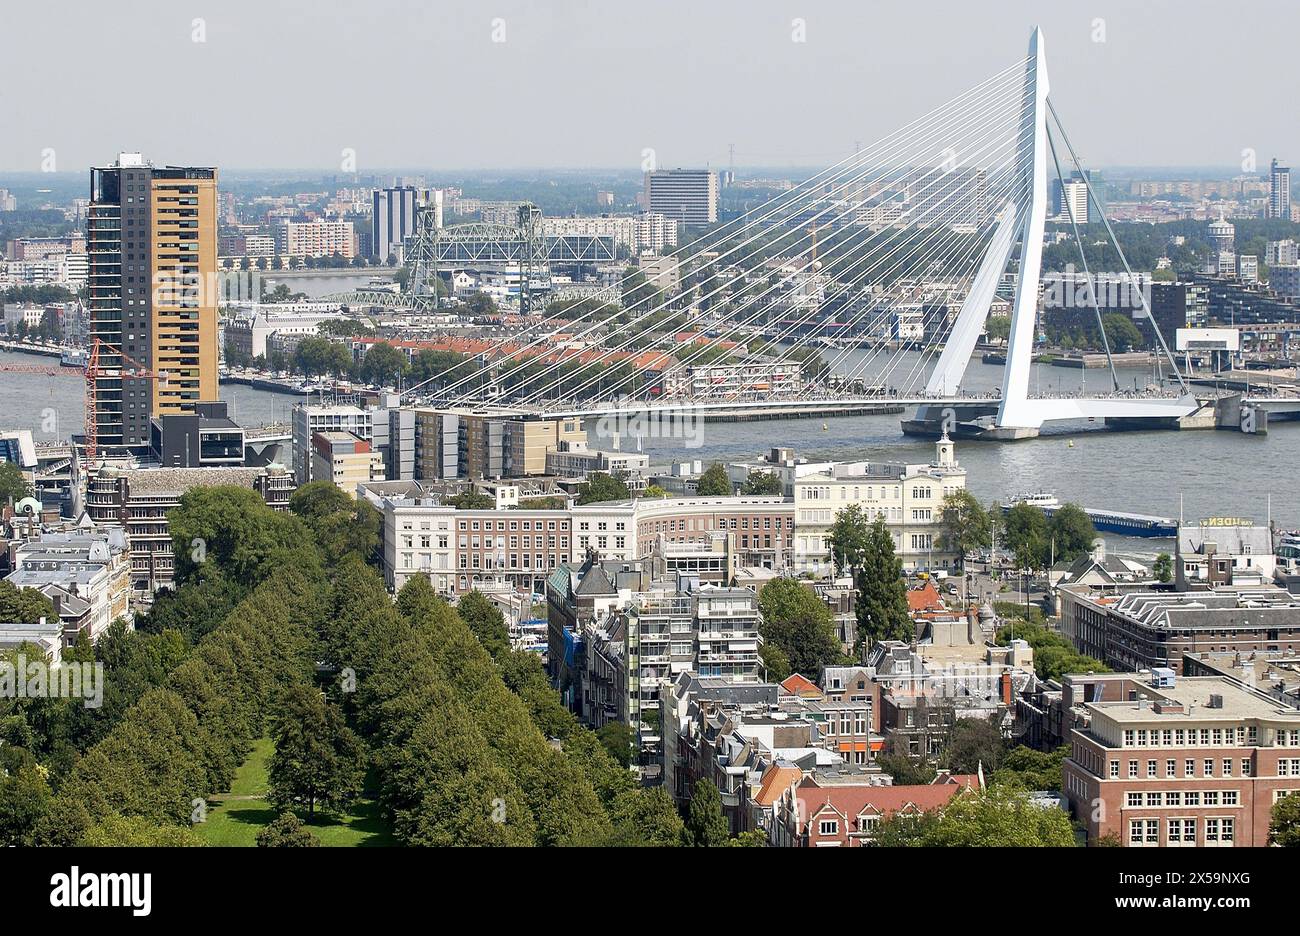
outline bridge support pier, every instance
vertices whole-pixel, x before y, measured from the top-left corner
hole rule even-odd
[[[1268,431],[1269,412],[1257,404],[1246,402],[1242,394],[1231,394],[1215,400],[1214,411],[1214,427],[1222,429],[1235,429],[1244,433],[1258,435],[1266,435]]]

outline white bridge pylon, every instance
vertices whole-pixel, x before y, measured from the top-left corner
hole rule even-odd
[[[1031,37],[1026,68],[1018,162],[1029,197],[1027,210],[1018,218],[1015,203],[1009,200],[1002,209],[997,229],[989,244],[945,346],[926,387],[927,393],[942,396],[956,394],[986,319],[997,286],[1019,240],[1018,274],[1013,303],[1002,394],[994,426],[1007,430],[1036,430],[1048,421],[1087,418],[1175,418],[1191,414],[1199,407],[1196,398],[1189,393],[1176,398],[1030,398],[1028,392],[1036,327],[1038,295],[1047,207],[1047,127],[1049,82],[1042,30],[1036,27]]]

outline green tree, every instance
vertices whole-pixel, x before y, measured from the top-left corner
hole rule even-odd
[[[33,762],[12,771],[6,769],[0,777],[0,846],[30,846],[34,844],[37,825],[49,810],[52,794],[44,769]]]
[[[880,824],[876,843],[885,846],[956,847],[1073,847],[1077,845],[1074,829],[1066,812],[1037,804],[1026,791],[994,784],[984,791],[959,792],[943,808],[929,812],[919,819],[895,814]]]
[[[940,548],[957,552],[959,564],[963,567],[967,553],[991,546],[992,526],[988,513],[968,490],[960,489],[946,496],[941,507],[943,530],[938,541]]]
[[[985,334],[991,340],[996,340],[1005,341],[1009,338],[1010,328],[1010,316],[1003,315],[990,317],[987,321],[985,327]]]
[[[35,624],[43,617],[54,620],[54,607],[52,601],[38,589],[26,587],[20,589],[7,581],[0,580],[0,621],[6,622]]]
[[[382,386],[395,386],[411,369],[410,360],[403,351],[385,342],[380,342],[371,346],[366,352],[360,367],[360,377],[365,383]]]
[[[253,489],[233,486],[194,487],[183,495],[178,506],[169,512],[169,523],[176,563],[176,583],[182,585],[214,568],[231,581],[254,587],[279,567],[315,568],[320,558],[309,532],[297,516],[272,510]]]
[[[931,783],[938,774],[934,765],[924,758],[914,758],[901,751],[890,751],[880,755],[877,759],[878,766],[893,779],[895,785],[922,785]]]
[[[1002,545],[1015,556],[1017,562],[1022,568],[1039,569],[1046,567],[1049,546],[1049,525],[1046,515],[1041,508],[1026,502],[1018,502],[1008,510],[1002,522]]]
[[[496,605],[476,589],[461,597],[456,607],[457,613],[495,660],[501,657],[510,650],[508,629],[502,613]]]
[[[490,295],[481,291],[475,291],[468,296],[466,303],[470,314],[475,317],[487,317],[497,314],[497,305]]]
[[[1000,765],[1003,756],[1004,744],[1000,730],[991,719],[960,718],[956,720],[950,730],[944,756],[945,767],[955,773],[974,774],[981,766],[986,773],[994,772]]]
[[[15,502],[32,495],[32,489],[19,467],[11,461],[0,461],[0,503]]]
[[[647,498],[656,498],[661,499],[670,497],[669,492],[657,484],[648,484],[645,490],[643,496]]]
[[[351,372],[353,365],[351,353],[344,344],[321,336],[312,336],[302,339],[294,353],[293,362],[296,369],[307,376],[345,375]]]
[[[1090,552],[1097,535],[1094,525],[1082,508],[1073,503],[1065,503],[1054,513],[1048,525],[1049,537],[1053,546],[1049,548],[1048,560],[1053,550],[1058,561],[1071,561]],[[1045,568],[1047,559],[1042,563]]]
[[[616,797],[610,809],[611,817],[619,834],[618,844],[631,844],[655,847],[673,847],[682,845],[686,835],[685,827],[672,799],[663,787],[649,789],[628,789]]]
[[[279,810],[305,805],[310,817],[318,807],[332,811],[352,800],[360,792],[364,770],[363,749],[359,740],[346,725],[338,709],[327,702],[320,691],[305,683],[298,683],[289,689],[276,715],[273,730],[275,749],[268,767],[268,800]]]
[[[840,661],[840,646],[829,609],[811,588],[792,578],[776,578],[764,585],[757,596],[762,617],[761,632],[766,646],[770,644],[781,652],[792,670],[814,679],[819,675],[823,666]]]
[[[1272,806],[1270,817],[1269,844],[1281,847],[1300,847],[1300,795],[1292,794],[1280,797]]]
[[[495,498],[491,495],[475,490],[467,490],[457,495],[445,498],[443,502],[459,510],[478,510],[493,509],[496,504]]]
[[[855,577],[857,593],[857,634],[859,651],[867,649],[876,642],[887,640],[912,640],[915,636],[915,627],[911,619],[901,561],[895,555],[892,535],[881,517],[870,526],[867,540]]]
[[[1069,744],[1063,744],[1053,751],[1043,752],[1021,745],[1014,746],[1003,756],[1001,764],[992,776],[992,782],[1012,785],[1030,791],[1059,791],[1063,789],[1062,768],[1063,762],[1069,751]]]
[[[603,747],[621,766],[626,768],[631,766],[635,752],[635,741],[636,735],[632,727],[622,722],[610,722],[595,731]]]
[[[717,847],[726,845],[729,834],[728,824],[722,810],[722,804],[718,787],[711,781],[704,778],[696,782],[688,807],[688,815],[685,825],[687,844],[694,847]]]
[[[631,495],[629,488],[624,481],[619,478],[604,472],[592,472],[588,476],[586,481],[580,486],[576,503],[580,505],[594,503],[629,499]]]
[[[1121,353],[1129,352],[1142,344],[1142,335],[1129,316],[1119,313],[1108,313],[1103,316],[1103,325],[1112,350]]]
[[[998,642],[1002,645],[1013,639],[1023,639],[1033,648],[1036,673],[1041,680],[1058,679],[1063,675],[1070,673],[1109,672],[1109,667],[1099,660],[1080,654],[1066,638],[1048,630],[1040,624],[1032,623],[1022,619],[1000,629],[997,635]],[[1023,608],[1016,609],[1023,615]]]
[[[759,652],[766,671],[766,679],[770,682],[782,682],[794,672],[787,654],[775,644],[765,642],[761,647]]]
[[[753,471],[749,475],[741,487],[740,494],[750,496],[781,496],[784,492],[784,485],[779,475],[775,472]]]
[[[1164,583],[1170,583],[1173,579],[1173,570],[1172,557],[1166,552],[1161,552],[1156,558],[1152,568],[1153,573],[1157,581]]]
[[[852,572],[861,567],[864,563],[871,539],[871,525],[864,511],[855,504],[838,511],[829,533],[830,546],[832,561],[839,572]]]
[[[321,842],[302,822],[292,811],[286,811],[258,832],[256,838],[256,847],[319,847]]]
[[[729,496],[733,494],[733,486],[724,466],[720,463],[716,462],[702,473],[697,483],[697,493],[702,496]]]
[[[366,501],[352,497],[330,481],[312,481],[296,490],[290,500],[290,511],[305,522],[330,565],[337,565],[345,556],[354,555],[365,561],[377,561],[382,532],[383,515]]]
[[[91,848],[114,847],[149,848],[198,847],[204,845],[192,828],[171,824],[159,824],[139,816],[126,816],[116,813],[111,813],[87,828],[81,844]]]

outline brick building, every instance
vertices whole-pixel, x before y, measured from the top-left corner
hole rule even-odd
[[[1128,847],[1234,847],[1267,845],[1271,807],[1282,796],[1300,793],[1300,710],[1238,682],[1220,677],[1179,677],[1167,668],[1150,672],[1066,678],[1064,703],[1077,706],[1081,713],[1069,735],[1070,753],[1063,767],[1064,790],[1072,815],[1084,824],[1089,841],[1113,837]]]

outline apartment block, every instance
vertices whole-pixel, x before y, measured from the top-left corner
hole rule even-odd
[[[357,255],[356,233],[352,221],[327,221],[318,219],[310,222],[285,222],[276,230],[276,246],[278,255],[290,257],[328,257],[338,255],[349,260]]]
[[[217,370],[218,362],[216,293],[216,169],[152,166],[140,154],[122,153],[114,165],[92,169],[87,231],[89,336],[102,342],[94,417],[99,446],[142,446],[148,444],[152,416],[193,412],[197,402],[218,400]]]
[[[1159,668],[1141,673],[1065,677],[1066,705],[1077,706],[1081,717],[1069,735],[1070,753],[1063,766],[1065,793],[1072,814],[1084,824],[1089,840],[1112,839],[1127,847],[1261,847],[1267,845],[1271,807],[1280,797],[1300,794],[1300,709],[1232,680],[1217,676],[1179,677],[1171,669]]]
[[[313,432],[311,439],[311,474],[313,480],[328,480],[355,498],[358,485],[384,480],[384,461],[381,453],[373,449],[369,441],[360,438],[350,432],[336,431]]]
[[[717,222],[718,181],[716,173],[710,170],[671,169],[648,172],[645,176],[645,206],[649,212],[661,214],[667,218],[691,225],[711,224]]]

